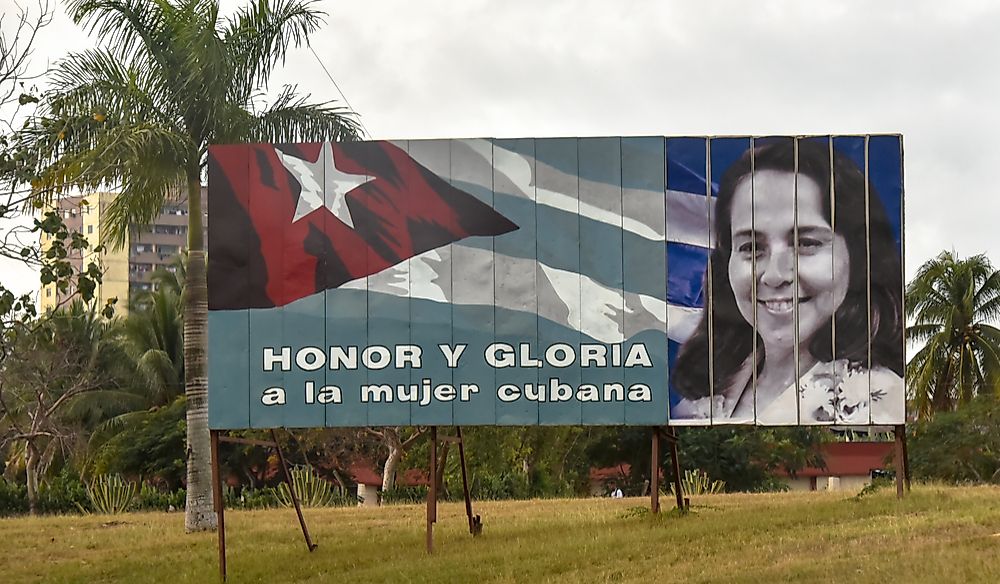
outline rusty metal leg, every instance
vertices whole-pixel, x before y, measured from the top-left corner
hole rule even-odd
[[[671,452],[674,481],[674,486],[676,493],[676,502],[678,510],[685,510],[684,495],[682,491],[682,487],[681,472],[679,460],[678,445],[677,447],[678,438],[677,434],[672,429],[668,427],[670,448]]]
[[[898,425],[894,427],[895,445],[895,477],[897,498],[902,499],[904,495],[904,485],[905,477],[907,473],[904,441],[905,425]]]
[[[274,443],[284,475],[297,515],[306,542],[310,552],[316,549],[317,545],[312,542],[311,538],[302,513],[300,504],[288,466],[277,438],[276,431],[271,428],[271,436]]]
[[[904,468],[904,474],[905,488],[906,492],[909,492],[911,488],[911,471],[908,454],[907,441],[906,427],[901,425],[902,449],[902,457]]]
[[[427,554],[433,554],[433,525],[436,521],[437,501],[437,479],[436,475],[437,463],[437,444],[438,440],[437,431],[437,426],[431,426],[430,459],[429,486],[427,498],[427,512],[426,535]]]
[[[478,535],[475,523],[473,517],[471,497],[468,481],[468,476],[466,459],[464,449],[464,442],[462,432],[460,427],[456,427],[456,431],[458,439],[460,461],[462,474],[463,488],[463,492],[470,534],[474,536]]]
[[[219,565],[221,579],[224,583],[227,578],[225,531],[224,512],[224,498],[222,488],[220,461],[218,450],[219,444],[219,430],[210,430],[211,458],[213,476],[213,501],[217,515],[218,537]]]
[[[657,515],[660,511],[659,491],[660,453],[660,439],[659,428],[655,427],[652,429],[651,466],[650,491],[651,503],[651,512]]]

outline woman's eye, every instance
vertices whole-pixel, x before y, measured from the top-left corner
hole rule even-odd
[[[745,254],[753,253],[753,245],[749,242],[738,245],[738,252]]]
[[[799,243],[799,247],[811,248],[815,248],[823,246],[824,242],[818,239],[814,238],[807,238],[800,238]]]

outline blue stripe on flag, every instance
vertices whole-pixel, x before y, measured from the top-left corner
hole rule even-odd
[[[706,248],[678,243],[668,242],[666,248],[668,273],[667,292],[667,300],[669,304],[695,308],[702,307],[704,300],[704,277],[707,266],[707,262],[710,251]]]

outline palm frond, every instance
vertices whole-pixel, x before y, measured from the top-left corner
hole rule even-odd
[[[298,47],[308,42],[308,37],[322,25],[326,13],[315,8],[316,4],[313,0],[255,0],[240,9],[227,20],[220,33],[229,50],[237,77],[233,80],[230,98],[237,103],[247,103],[253,93],[265,85],[275,66],[284,62],[289,47]]]

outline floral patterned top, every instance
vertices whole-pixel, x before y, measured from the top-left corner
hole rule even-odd
[[[844,359],[831,362],[817,363],[799,379],[797,400],[795,384],[791,385],[768,404],[756,408],[756,421],[751,415],[734,417],[733,413],[742,394],[741,389],[749,386],[750,370],[748,362],[735,377],[731,389],[723,393],[694,400],[683,400],[671,410],[671,420],[695,420],[712,418],[716,423],[756,423],[760,425],[833,424],[860,425],[901,423],[905,414],[905,393],[903,379],[894,372],[881,366],[870,369]]]

